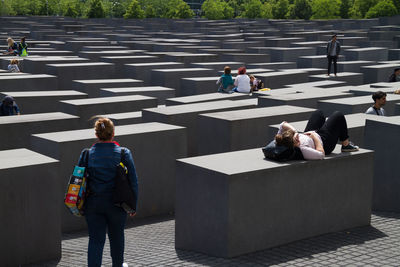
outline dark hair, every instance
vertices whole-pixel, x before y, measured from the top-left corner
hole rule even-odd
[[[25,42],[26,37],[22,37],[21,40],[21,42]]]
[[[289,147],[294,147],[294,143],[293,138],[295,133],[293,130],[289,129],[280,134],[277,134],[275,137],[275,141],[277,145],[283,145]]]
[[[396,68],[395,67],[394,72],[396,72],[400,70],[400,68]]]
[[[372,98],[374,101],[375,103],[377,99],[380,99],[386,96],[387,95],[386,93],[381,91],[376,91],[378,92],[373,93]]]
[[[229,66],[225,66],[224,69],[224,74],[231,74],[231,68]]]
[[[106,118],[98,118],[94,126],[96,135],[100,141],[108,141],[112,139],[114,132],[114,125],[112,121],[110,119]]]
[[[13,106],[14,102],[14,100],[12,96],[7,96],[9,95],[5,96],[2,102],[7,106]]]
[[[246,73],[246,69],[243,65],[243,67],[240,67],[238,70],[238,74],[241,75],[245,74]]]
[[[332,39],[338,36],[335,34],[333,34],[331,38]]]

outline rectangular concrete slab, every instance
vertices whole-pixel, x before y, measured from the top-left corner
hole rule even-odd
[[[1,241],[0,248],[2,252],[0,254],[0,261],[2,266],[18,266],[53,260],[57,260],[61,258],[61,239],[59,206],[62,201],[62,197],[56,194],[56,177],[58,170],[59,164],[58,160],[43,155],[24,148],[19,149],[7,150],[0,150],[0,186],[1,190],[0,199],[1,207],[0,218],[2,226],[0,231]]]
[[[158,104],[161,105],[165,104],[166,99],[175,97],[175,89],[162,86],[140,86],[136,87],[132,87],[110,88],[102,88],[100,91],[100,96],[104,97],[111,96],[134,95],[142,95],[147,96],[154,97],[158,99]]]
[[[339,153],[338,146],[333,154],[320,161],[298,161],[281,163],[265,160],[261,148],[177,160],[177,185],[175,225],[175,248],[199,252],[218,257],[233,257],[278,246],[302,239],[370,224],[372,188],[373,152],[368,150],[362,150],[352,153]]]

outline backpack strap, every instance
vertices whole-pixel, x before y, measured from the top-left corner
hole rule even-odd
[[[121,147],[121,162],[125,164],[123,165],[127,165],[123,162],[125,162],[125,157],[126,149],[123,147]]]
[[[372,106],[378,116],[380,115],[377,108],[374,106]]]

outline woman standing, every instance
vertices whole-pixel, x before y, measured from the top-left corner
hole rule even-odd
[[[108,233],[113,267],[120,267],[123,265],[124,251],[124,230],[127,213],[120,207],[115,206],[112,200],[112,196],[117,165],[121,162],[121,148],[117,142],[113,141],[114,135],[114,126],[112,121],[107,118],[99,118],[95,123],[95,134],[98,140],[89,150],[88,159],[88,195],[85,205],[85,217],[87,222],[89,234],[88,259],[88,267],[101,267],[103,250],[107,231]],[[128,168],[128,174],[136,199],[138,194],[138,188],[137,177],[132,155],[129,149],[125,148],[125,154],[123,164]],[[79,166],[84,166],[83,152],[79,160]],[[130,216],[134,216],[137,213],[131,213]]]

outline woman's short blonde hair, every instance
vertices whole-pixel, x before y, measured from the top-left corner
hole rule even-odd
[[[11,59],[10,62],[13,66],[14,65],[18,64],[18,60],[16,59]]]
[[[14,40],[10,37],[8,37],[7,40],[8,46],[12,46],[14,44]]]
[[[110,119],[106,118],[101,118],[97,119],[94,126],[96,135],[100,141],[111,141],[114,135],[114,125],[112,121]]]

